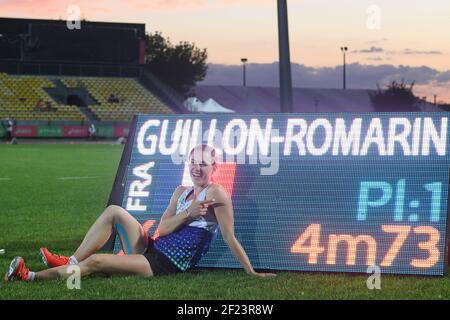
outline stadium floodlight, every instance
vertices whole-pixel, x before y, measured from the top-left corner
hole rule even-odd
[[[348,47],[344,46],[346,47],[341,47],[341,51],[343,52],[343,89],[346,90],[346,52],[348,51]]]
[[[279,61],[280,95],[281,112],[292,112],[293,108],[292,81],[289,42],[288,12],[287,5],[287,0],[278,0],[278,21],[279,43]]]
[[[246,64],[248,61],[248,59],[246,58],[241,58],[241,62],[243,63],[243,86],[246,87]]]

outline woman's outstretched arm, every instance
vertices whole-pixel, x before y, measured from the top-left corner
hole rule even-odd
[[[238,240],[236,239],[234,231],[234,216],[231,198],[225,190],[217,187],[213,192],[213,196],[215,200],[214,211],[219,224],[222,236],[232,252],[248,274],[262,277],[275,276],[275,274],[269,273],[259,273],[255,272],[245,251]]]

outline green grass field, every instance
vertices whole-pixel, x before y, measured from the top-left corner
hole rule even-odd
[[[6,249],[6,254],[0,257],[0,270],[4,273],[13,257],[21,254],[32,270],[41,270],[43,266],[38,255],[39,247],[46,246],[58,253],[70,255],[81,241],[85,233],[105,206],[113,183],[123,147],[115,145],[0,145],[0,248]],[[260,279],[249,277],[242,271],[209,271],[201,270],[186,274],[148,279],[131,277],[90,277],[82,280],[81,290],[68,290],[65,281],[55,281],[24,283],[0,283],[0,299],[450,299],[450,277],[433,278],[382,276],[381,290],[369,290],[366,285],[367,276],[357,275],[298,273],[283,272],[273,279]],[[86,177],[83,179],[65,179],[71,177]]]

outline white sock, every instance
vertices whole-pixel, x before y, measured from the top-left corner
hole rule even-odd
[[[31,270],[28,275],[28,281],[34,281],[35,277],[35,272],[31,272]]]
[[[77,265],[78,263],[78,262],[75,256],[72,255],[69,259],[69,264],[72,265]]]

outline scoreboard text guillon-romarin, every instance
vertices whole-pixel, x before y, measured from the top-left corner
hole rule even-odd
[[[367,268],[376,265],[384,273],[426,275],[444,275],[447,269],[447,245],[449,165],[450,161],[448,141],[449,127],[447,113],[320,113],[314,114],[300,114],[144,115],[138,116],[133,132],[132,148],[126,178],[122,205],[143,224],[145,230],[153,235],[177,185],[192,185],[186,160],[189,151],[198,144],[205,143],[215,147],[220,157],[218,169],[214,174],[214,181],[225,187],[232,197],[235,220],[235,232],[255,267],[260,269],[338,272],[366,272]],[[240,267],[220,235],[199,265],[203,267],[236,268]],[[265,174],[260,169],[268,164],[267,158],[276,163],[275,169]],[[116,250],[120,250],[120,243],[116,241]]]
[[[265,119],[253,118],[232,118],[219,128],[215,118],[207,119],[149,119],[140,127],[137,137],[137,145],[139,153],[143,155],[153,155],[157,153],[164,155],[170,155],[177,151],[185,155],[201,138],[209,144],[218,147],[219,151],[231,155],[235,155],[244,152],[248,155],[252,155],[258,146],[260,154],[268,155],[271,143],[277,143],[282,144],[282,156],[288,156],[295,154],[301,156],[309,155],[316,156],[330,155],[338,157],[343,156],[367,156],[371,147],[375,147],[376,155],[383,156],[429,156],[432,152],[439,156],[446,156],[448,117],[435,118],[418,116],[411,118],[397,116],[383,119],[379,117],[346,119],[339,117],[331,120],[324,117],[319,117],[309,121],[300,117],[291,117],[277,123],[279,127],[274,126],[274,119],[270,117]],[[235,145],[233,137],[237,137],[238,141]],[[217,146],[217,136],[221,137]]]

